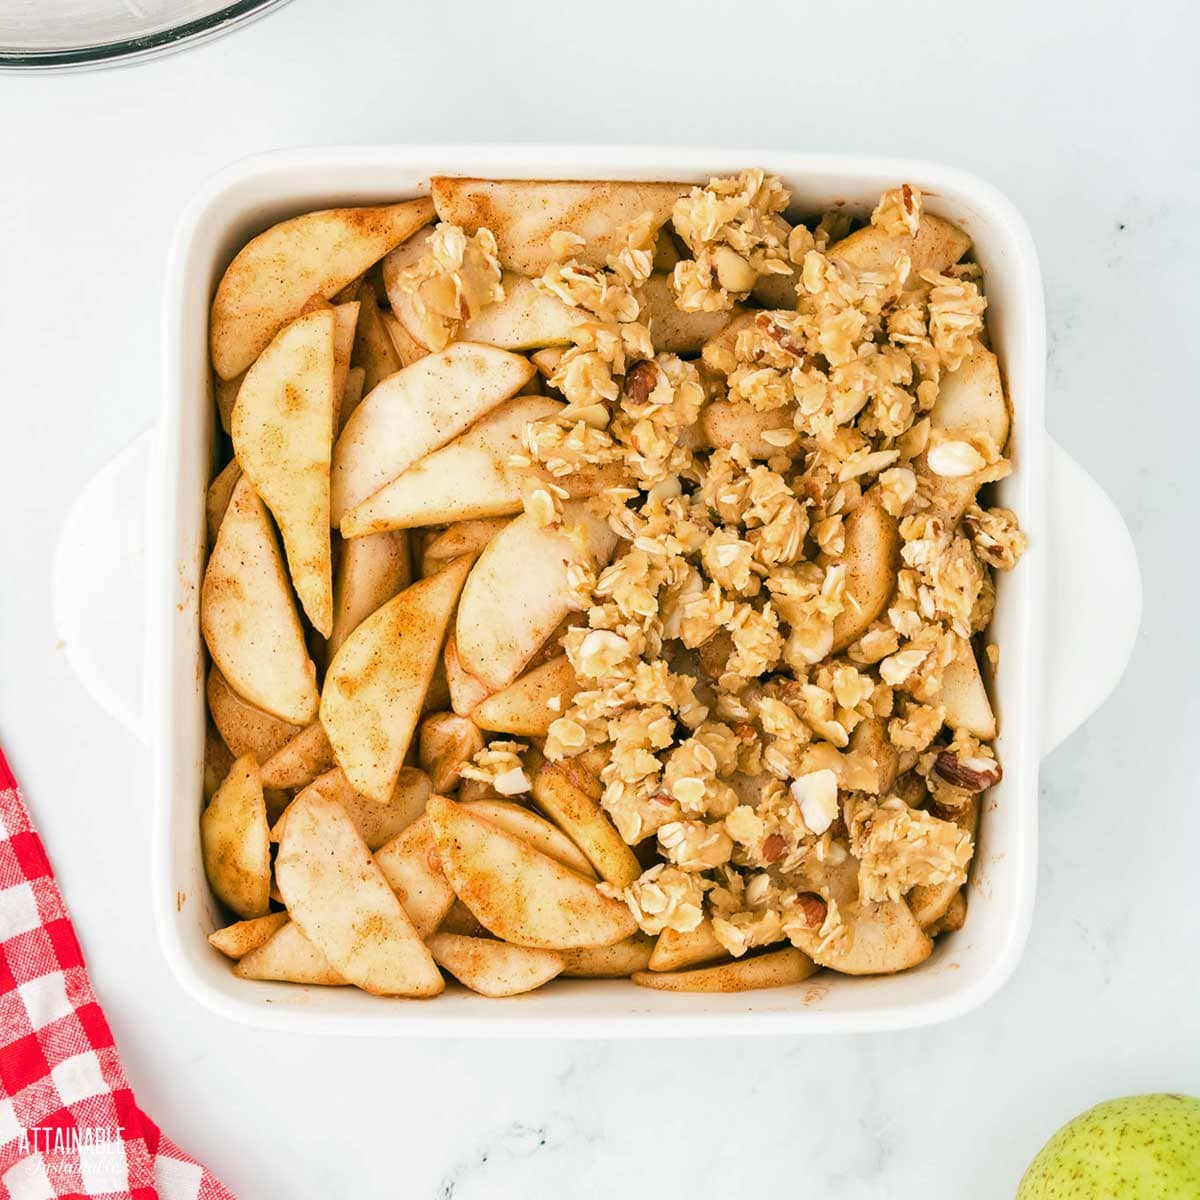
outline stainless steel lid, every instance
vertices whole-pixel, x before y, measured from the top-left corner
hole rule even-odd
[[[222,35],[287,2],[279,0],[131,0],[0,0],[0,70],[53,70],[84,69],[123,64],[161,55]]]

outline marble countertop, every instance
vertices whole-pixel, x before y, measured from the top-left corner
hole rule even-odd
[[[748,40],[716,0],[692,0],[685,17],[622,0],[595,10],[543,0],[512,6],[296,2],[232,38],[137,68],[72,77],[0,78],[3,404],[0,481],[0,736],[48,844],[132,1081],[147,1112],[245,1198],[403,1197],[469,1200],[625,1194],[699,1198],[772,1188],[839,1200],[1010,1197],[1024,1165],[1056,1125],[1101,1098],[1144,1090],[1200,1091],[1199,925],[1195,883],[1200,819],[1194,784],[1200,642],[1195,617],[1197,502],[1190,440],[1200,358],[1194,281],[1200,273],[1200,201],[1194,173],[1200,109],[1193,59],[1200,14],[1181,1],[1067,3],[758,5]],[[908,154],[957,163],[990,178],[1023,209],[1042,253],[1050,326],[1048,427],[1117,500],[1138,542],[1146,594],[1143,629],[1129,671],[1110,702],[1046,762],[1042,775],[1042,857],[1035,928],[1015,978],[983,1009],[943,1027],[878,1037],[613,1043],[311,1041],[231,1025],[198,1008],[177,986],[160,956],[148,907],[149,772],[143,748],[87,698],[57,647],[48,595],[57,526],[79,485],[154,417],[158,400],[158,315],[166,246],[181,207],[208,174],[245,153],[301,143],[440,139],[703,143]]]

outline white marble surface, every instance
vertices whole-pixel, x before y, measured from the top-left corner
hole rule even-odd
[[[138,1096],[165,1128],[247,1198],[639,1196],[705,1197],[773,1189],[841,1200],[1010,1197],[1025,1162],[1060,1121],[1103,1097],[1148,1089],[1200,1090],[1195,756],[1196,696],[1194,405],[1200,366],[1195,281],[1200,269],[1195,152],[1200,136],[1194,52],[1200,18],[1184,1],[975,4],[765,3],[747,8],[693,0],[684,19],[653,3],[490,5],[301,0],[231,39],[136,69],[71,78],[0,78],[2,277],[0,309],[0,737],[40,822]],[[1036,926],[1017,976],[985,1009],[940,1029],[875,1037],[651,1044],[312,1042],[228,1025],[194,1006],[165,971],[147,909],[148,773],[140,747],[84,695],[54,644],[47,581],[56,528],[79,483],[153,418],[158,399],[157,317],[166,245],[179,210],[205,176],[237,156],[286,144],[389,139],[651,141],[910,153],[959,163],[993,180],[1023,208],[1043,255],[1051,333],[1048,426],[1118,500],[1137,539],[1146,585],[1145,623],[1130,671],[1110,703],[1044,765],[1041,870]]]

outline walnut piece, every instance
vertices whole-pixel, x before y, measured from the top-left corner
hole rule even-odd
[[[984,757],[962,757],[951,751],[943,751],[938,754],[934,767],[935,774],[952,786],[971,793],[979,793],[997,784],[1003,776],[1001,764],[996,760]]]
[[[803,914],[809,929],[819,929],[825,921],[828,911],[828,904],[818,893],[806,892],[798,895],[796,905]]]

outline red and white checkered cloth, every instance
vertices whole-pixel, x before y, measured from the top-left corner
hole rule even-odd
[[[174,1145],[140,1109],[123,1071],[110,1029],[93,992],[77,939],[42,845],[5,760],[0,751],[0,1200],[59,1200],[81,1196],[115,1200],[234,1200],[233,1194],[200,1165]]]

